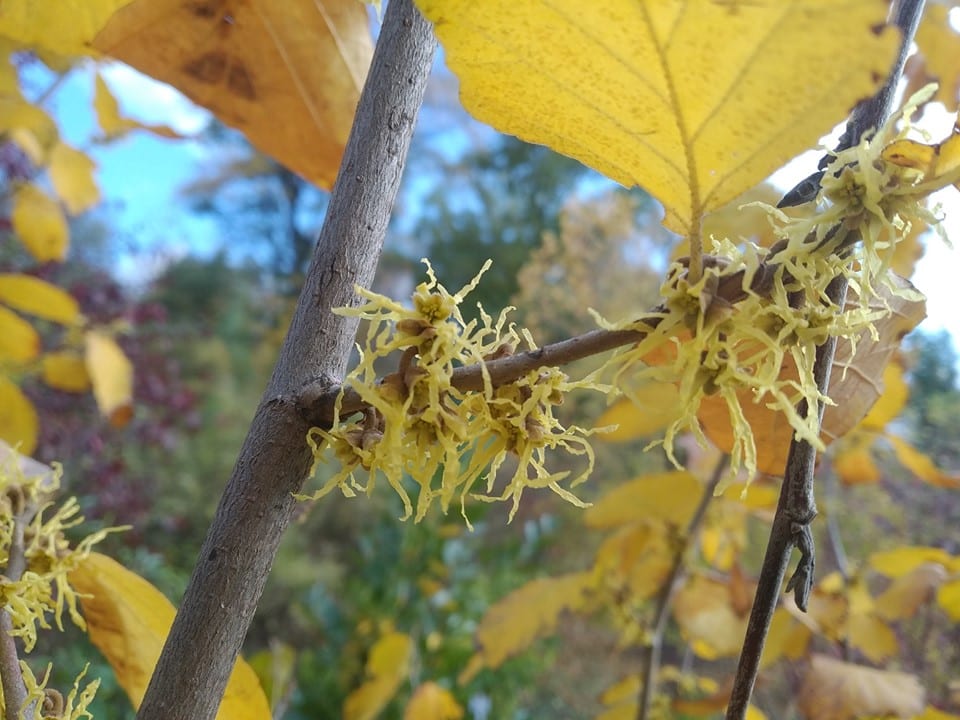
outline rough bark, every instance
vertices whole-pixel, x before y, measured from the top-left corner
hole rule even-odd
[[[287,337],[201,550],[181,606],[137,717],[141,720],[207,720],[213,718],[271,568],[279,542],[296,504],[290,494],[301,489],[312,460],[305,438],[310,425],[297,406],[301,388],[319,383],[334,385],[344,373],[356,330],[356,320],[331,314],[331,308],[355,303],[354,284],[369,286],[375,272],[435,48],[432,30],[409,0],[392,0],[388,5],[379,40],[323,226]]]

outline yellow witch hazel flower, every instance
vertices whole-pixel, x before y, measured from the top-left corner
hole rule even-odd
[[[690,283],[686,259],[673,264],[661,289],[663,301],[657,311],[638,320],[615,325],[599,321],[610,329],[631,328],[646,333],[641,342],[614,355],[608,364],[619,386],[625,378],[638,376],[678,383],[682,409],[661,441],[674,464],[674,439],[685,430],[705,441],[697,414],[704,397],[718,394],[725,402],[734,434],[730,477],[743,469],[753,478],[757,470],[757,453],[751,428],[744,415],[744,403],[759,403],[784,415],[797,436],[822,450],[817,412],[801,416],[796,407],[802,399],[810,406],[832,402],[818,391],[813,372],[817,347],[830,337],[845,338],[853,347],[865,337],[877,338],[874,324],[891,313],[883,293],[911,300],[923,299],[919,293],[897,282],[889,270],[896,246],[917,223],[936,225],[936,216],[921,203],[930,193],[960,180],[960,136],[956,134],[940,146],[927,146],[908,139],[910,115],[934,93],[930,87],[917,94],[879,130],[869,134],[856,146],[838,153],[825,171],[819,196],[805,217],[792,218],[775,208],[763,205],[780,240],[769,249],[713,237],[698,282]],[[838,276],[846,277],[853,297],[842,309],[828,299],[827,286]]]
[[[479,319],[465,320],[459,306],[490,265],[490,260],[462,290],[452,295],[440,283],[426,260],[428,280],[417,286],[409,307],[361,287],[356,290],[367,302],[357,307],[337,310],[369,322],[358,365],[346,378],[343,387],[353,389],[368,406],[358,421],[340,418],[340,399],[331,429],[313,428],[307,437],[318,463],[334,455],[342,467],[319,491],[302,499],[316,499],[338,487],[346,496],[372,491],[377,474],[382,474],[404,502],[405,516],[420,521],[436,498],[445,513],[453,499],[459,497],[463,516],[468,495],[484,500],[513,500],[511,519],[526,487],[547,487],[572,503],[583,504],[559,483],[568,479],[570,471],[553,471],[547,468],[547,455],[554,450],[585,458],[585,470],[570,481],[571,486],[585,479],[593,464],[593,452],[585,438],[593,431],[563,427],[553,414],[567,392],[579,387],[596,387],[590,382],[572,382],[556,368],[541,369],[508,384],[494,387],[484,362],[512,354],[519,345],[536,348],[531,336],[507,323],[508,307],[495,319],[480,308]],[[483,381],[478,389],[463,390],[453,383],[456,368],[479,364]],[[503,489],[497,490],[498,472],[511,455],[518,464]],[[375,364],[388,356],[396,358],[397,370],[379,381]],[[418,485],[415,511],[404,481],[407,476]],[[481,477],[486,481],[483,491],[473,491]]]
[[[64,609],[77,626],[84,628],[85,624],[77,608],[77,595],[68,582],[68,575],[106,534],[119,528],[105,529],[92,533],[71,548],[63,532],[83,522],[76,499],[70,498],[57,510],[50,500],[60,488],[60,466],[50,467],[19,455],[0,441],[0,611],[7,617],[1,632],[21,639],[25,653],[31,652],[38,641],[38,628],[49,629],[51,620],[62,630]],[[86,670],[80,674],[66,700],[56,691],[46,687],[49,670],[41,681],[37,680],[27,664],[21,660],[20,665],[27,696],[27,705],[33,708],[33,718],[52,717],[70,718],[91,717],[87,709],[99,684],[99,680],[92,681],[81,691],[78,685]],[[0,694],[0,715],[5,705]]]

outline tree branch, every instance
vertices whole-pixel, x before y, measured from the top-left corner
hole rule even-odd
[[[644,647],[642,660],[643,674],[641,681],[641,692],[636,715],[637,720],[647,720],[655,693],[657,682],[656,677],[660,664],[662,644],[672,601],[683,579],[686,575],[684,561],[687,551],[697,537],[707,510],[726,467],[729,456],[723,455],[716,464],[709,480],[704,488],[701,498],[688,524],[682,541],[676,550],[670,572],[659,592],[654,618],[652,637]]]
[[[178,613],[137,716],[139,720],[211,720],[215,714],[295,504],[292,494],[300,490],[313,458],[305,439],[309,428],[292,399],[308,382],[332,387],[344,373],[358,322],[332,313],[331,308],[355,304],[354,285],[368,287],[374,275],[436,46],[431,28],[409,0],[392,0],[389,4],[325,220],[288,334],[204,543]]]
[[[12,634],[13,628],[12,618],[7,608],[0,608],[0,683],[2,687],[6,720],[15,720],[33,715],[33,709],[24,707],[28,694],[24,683],[15,639]],[[12,523],[11,539],[7,555],[7,565],[2,574],[8,582],[15,583],[21,579],[26,567],[24,530],[37,509],[27,504],[20,488],[15,486],[8,490]]]
[[[781,492],[764,559],[726,716],[727,720],[743,720],[752,694],[765,641],[777,603],[792,551],[795,547],[801,551],[800,561],[785,589],[794,590],[797,606],[805,610],[813,584],[815,561],[813,540],[810,525],[817,513],[814,495],[815,448],[806,441],[794,438],[790,446]],[[899,56],[884,85],[873,98],[860,104],[854,109],[841,143],[849,147],[859,142],[864,133],[881,125],[891,112],[894,97],[924,5],[924,0],[901,0],[894,8],[891,23],[900,29],[902,35]],[[814,372],[817,387],[823,396],[828,393],[837,338],[831,337],[817,349]],[[832,303],[843,309],[847,291],[847,279],[841,276],[833,279],[826,293]],[[819,425],[822,421],[824,404],[812,409],[803,400],[798,407],[798,413],[805,418],[811,410],[817,412]]]

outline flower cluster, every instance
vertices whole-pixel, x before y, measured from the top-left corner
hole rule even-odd
[[[64,610],[78,627],[84,628],[85,624],[77,608],[77,597],[68,580],[69,573],[110,530],[100,530],[86,537],[71,548],[63,532],[83,522],[76,499],[71,498],[57,509],[50,500],[59,489],[60,471],[20,456],[4,446],[0,446],[0,569],[0,610],[6,617],[4,632],[21,639],[25,653],[34,650],[38,637],[38,629],[51,629],[50,619],[62,630]],[[93,680],[81,691],[78,685],[86,670],[80,674],[66,700],[56,691],[46,687],[50,668],[39,682],[27,664],[20,660],[19,667],[26,691],[26,707],[32,708],[32,718],[53,717],[69,718],[92,717],[87,710],[100,681]],[[11,664],[16,659],[4,656],[1,660],[5,672],[12,672]]]
[[[467,496],[486,501],[512,499],[511,519],[526,487],[547,487],[576,505],[582,503],[559,483],[569,480],[570,470],[549,470],[546,459],[552,450],[583,457],[585,468],[568,482],[572,487],[586,478],[593,465],[593,453],[586,438],[592,431],[577,427],[564,427],[553,414],[567,392],[579,387],[595,387],[589,382],[572,382],[556,368],[537,369],[511,383],[494,386],[484,363],[510,355],[521,345],[536,348],[531,335],[507,323],[508,307],[496,319],[479,309],[479,319],[465,320],[459,306],[490,264],[489,260],[474,280],[454,295],[441,286],[427,262],[428,280],[415,289],[410,307],[359,287],[356,291],[367,301],[359,307],[337,310],[369,322],[358,364],[342,385],[355,391],[367,406],[360,419],[340,418],[340,399],[331,429],[313,428],[307,438],[318,462],[333,454],[342,467],[318,492],[300,499],[315,499],[338,487],[346,496],[372,491],[377,473],[382,474],[404,502],[405,517],[423,518],[435,498],[445,513],[454,498],[459,498],[464,517]],[[456,386],[455,370],[469,366],[480,367],[481,380],[473,390]],[[385,358],[395,359],[397,370],[378,381],[376,363]],[[403,479],[408,476],[418,487],[415,511]],[[510,464],[510,477],[502,487],[498,485],[498,471]]]
[[[921,294],[897,281],[889,270],[896,246],[917,223],[936,224],[936,216],[921,203],[931,192],[960,180],[960,154],[955,147],[925,146],[906,139],[910,116],[931,92],[922,91],[877,132],[869,134],[858,145],[835,154],[822,179],[820,196],[803,217],[790,217],[776,208],[765,206],[779,240],[770,249],[714,237],[698,282],[689,282],[687,261],[674,262],[662,287],[663,303],[656,313],[609,328],[633,328],[646,334],[641,342],[611,358],[610,364],[618,381],[637,376],[678,383],[682,407],[661,441],[674,464],[673,443],[679,432],[690,430],[703,440],[698,414],[703,398],[716,394],[724,399],[735,439],[731,453],[731,476],[743,468],[752,478],[758,466],[753,432],[744,414],[745,403],[759,403],[784,415],[797,436],[822,450],[818,412],[798,413],[800,400],[814,408],[832,402],[818,390],[814,369],[817,348],[830,337],[847,339],[853,348],[865,337],[877,338],[875,324],[890,313],[888,297],[921,300]],[[840,276],[846,278],[852,297],[841,306],[828,298],[828,284]]]

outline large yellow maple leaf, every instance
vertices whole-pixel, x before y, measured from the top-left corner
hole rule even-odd
[[[830,130],[887,75],[899,39],[895,30],[880,30],[888,8],[881,0],[762,0],[749,2],[694,0],[524,0],[416,0],[419,7],[435,25],[450,66],[461,81],[461,98],[468,111],[497,129],[576,158],[622,184],[642,186],[665,206],[667,227],[684,235],[699,236],[700,217],[751,187]]]

